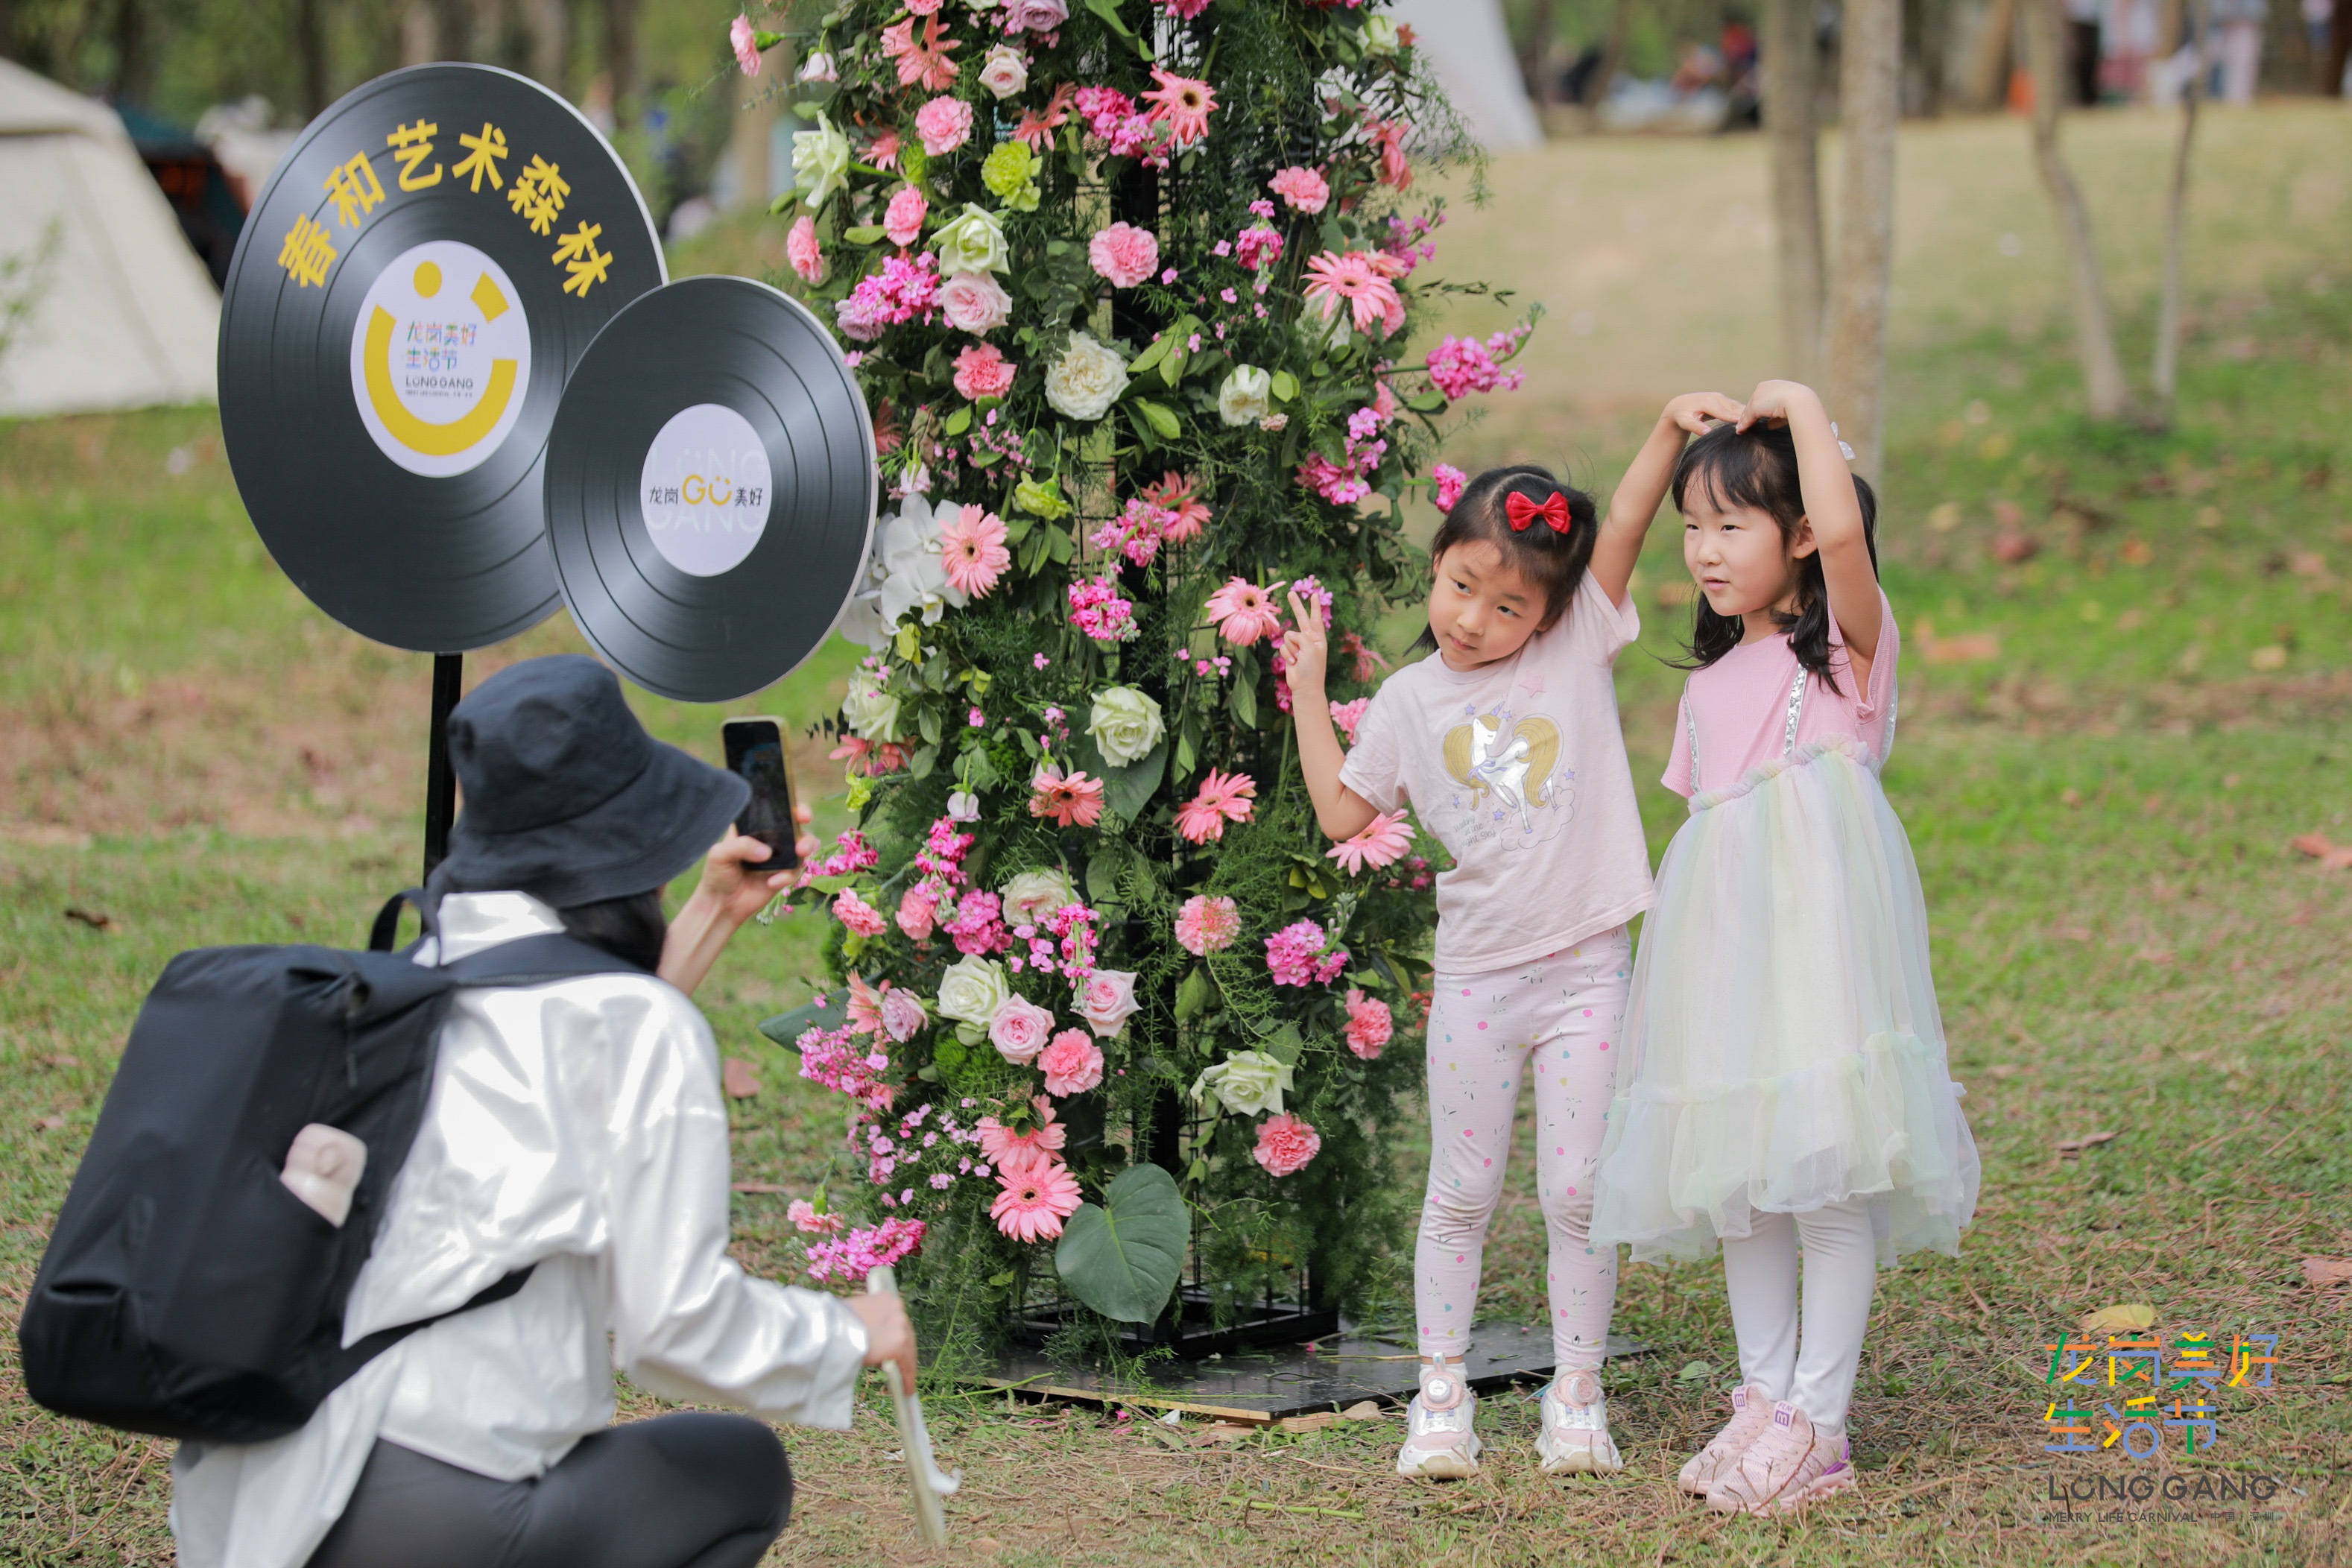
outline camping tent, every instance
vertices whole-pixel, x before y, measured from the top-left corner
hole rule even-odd
[[[113,110],[0,59],[0,331],[12,298],[30,300],[0,360],[0,416],[26,416],[214,398],[219,299],[163,195],[144,167]]]
[[[1530,101],[1512,48],[1498,0],[1395,0],[1391,12],[1399,23],[1412,26],[1418,47],[1472,135],[1489,153],[1514,152],[1535,146],[1544,139],[1541,125]]]

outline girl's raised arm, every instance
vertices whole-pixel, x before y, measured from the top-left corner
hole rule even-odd
[[[1647,531],[1671,486],[1675,468],[1688,436],[1705,433],[1709,420],[1728,421],[1739,418],[1742,405],[1718,393],[1682,395],[1668,403],[1650,436],[1621,480],[1600,528],[1589,568],[1612,602],[1622,605]]]
[[[1866,683],[1881,632],[1881,595],[1852,471],[1822,403],[1811,388],[1789,381],[1767,381],[1758,385],[1738,424],[1742,430],[1759,421],[1785,423],[1794,441],[1810,536],[1820,555],[1831,608],[1860,681]]]

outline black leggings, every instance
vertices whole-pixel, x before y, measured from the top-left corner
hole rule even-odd
[[[310,1560],[308,1568],[754,1568],[788,1518],[793,1484],[782,1443],[766,1425],[740,1415],[686,1413],[613,1427],[584,1437],[565,1458],[536,1479],[502,1482],[378,1440],[344,1512]]]

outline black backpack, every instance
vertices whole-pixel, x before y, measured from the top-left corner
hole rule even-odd
[[[436,1319],[389,1328],[343,1348],[343,1310],[426,1107],[440,1026],[455,990],[631,970],[625,961],[565,934],[526,937],[436,969],[389,952],[403,901],[426,902],[412,890],[386,905],[365,952],[309,945],[220,947],[179,953],[144,1002],[42,1260],[18,1328],[26,1391],[47,1409],[117,1428],[172,1437],[240,1443],[264,1441],[299,1428],[326,1396],[373,1356]],[[312,1121],[345,1130],[366,1143],[369,1153],[345,1224],[336,1227],[287,1188],[279,1174],[295,1133]],[[498,1280],[456,1311],[510,1297],[528,1279],[528,1268]]]

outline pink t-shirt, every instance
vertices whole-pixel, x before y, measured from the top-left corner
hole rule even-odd
[[[1423,826],[1440,840],[1455,863],[1438,878],[1437,965],[1449,973],[1467,973],[1523,963],[1620,925],[1649,906],[1652,891],[1646,847],[1625,752],[1612,673],[1614,658],[1639,634],[1639,616],[1631,604],[1614,605],[1588,571],[1560,624],[1531,638],[1513,658],[1468,672],[1454,671],[1436,652],[1389,677],[1364,712],[1340,773],[1340,783],[1381,811],[1392,811],[1410,802]]]
[[[1785,754],[1790,699],[1801,667],[1787,634],[1738,646],[1712,665],[1692,672],[1686,684],[1664,784],[1684,796],[1731,786],[1753,766]],[[1832,736],[1854,736],[1882,765],[1893,743],[1899,637],[1893,612],[1881,590],[1881,632],[1865,690],[1857,690],[1840,628],[1831,620],[1832,665],[1839,688],[1832,693],[1816,673],[1806,679],[1795,745]],[[1695,721],[1699,752],[1699,776],[1695,787],[1691,775],[1691,735]]]

